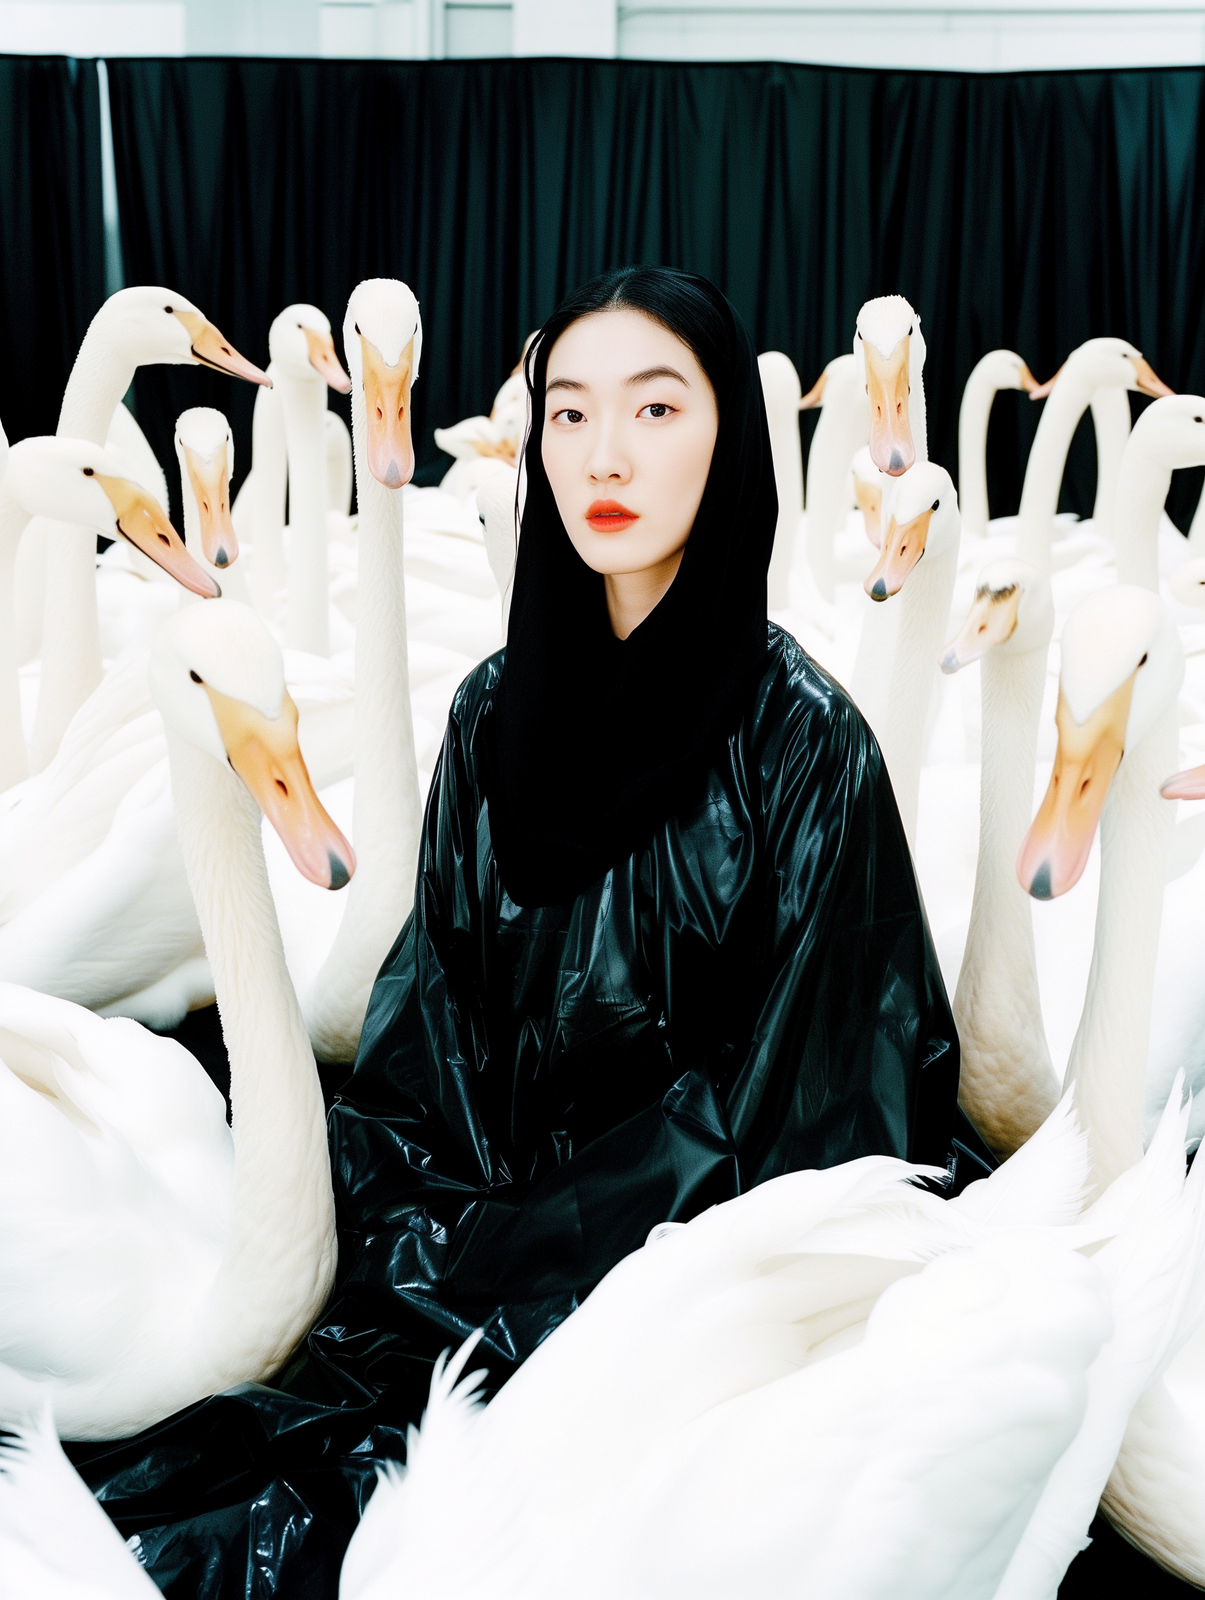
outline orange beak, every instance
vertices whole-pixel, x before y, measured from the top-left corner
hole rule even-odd
[[[1124,754],[1124,739],[1134,681],[1132,675],[1081,725],[1076,722],[1061,690],[1057,710],[1058,744],[1050,782],[1037,815],[1021,844],[1016,870],[1023,888],[1035,898],[1046,901],[1072,889],[1082,875],[1110,786]]]
[[[1042,384],[1036,384],[1027,390],[1030,400],[1035,401],[1047,398],[1053,389],[1065,366],[1065,362],[1048,381]]]
[[[298,710],[286,690],[279,715],[274,720],[242,701],[224,695],[205,684],[231,765],[245,784],[280,837],[296,867],[308,880],[322,888],[340,889],[354,874],[356,862],[352,848],[321,805],[302,757],[297,736]]]
[[[1040,386],[1026,364],[1022,362],[1018,372],[1020,389],[1033,397]]]
[[[227,447],[224,442],[211,458],[206,460],[187,446],[183,447],[186,468],[196,503],[201,535],[202,549],[205,559],[218,568],[226,567],[239,557],[238,543],[230,513],[228,454]]]
[[[366,408],[369,468],[375,478],[387,487],[397,489],[410,480],[414,469],[409,403],[413,364],[413,340],[403,349],[396,366],[391,367],[367,338],[361,335],[362,367]]]
[[[338,361],[333,338],[329,333],[323,333],[304,328],[310,364],[326,381],[331,388],[340,393],[348,393],[351,388],[351,380]]]
[[[192,354],[198,362],[220,372],[268,387],[273,386],[269,375],[240,355],[215,326],[196,313],[177,310],[174,314],[184,325],[190,336]]]
[[[1153,397],[1165,397],[1174,395],[1174,391],[1159,379],[1145,358],[1140,357],[1133,361],[1136,374],[1136,386],[1139,391]]]
[[[908,412],[909,390],[909,353],[910,337],[905,335],[886,359],[869,341],[863,341],[871,422],[869,446],[872,459],[879,470],[894,476],[899,476],[914,464],[915,456]]]
[[[130,480],[91,474],[105,492],[115,512],[117,531],[187,589],[204,598],[220,598],[221,587],[194,559],[161,508],[151,495]]]
[[[799,409],[802,411],[819,407],[823,404],[823,396],[828,377],[827,371],[822,371],[815,384],[799,401]]]
[[[1194,800],[1205,798],[1205,766],[1199,766],[1174,775],[1163,784],[1160,791],[1164,798],[1171,800],[1181,799]]]
[[[864,581],[865,591],[872,600],[882,601],[897,593],[902,588],[907,577],[924,553],[929,525],[932,515],[932,507],[927,507],[920,515],[903,525],[897,524],[893,515],[889,520],[887,529],[881,543],[879,559]]]
[[[943,673],[952,674],[986,655],[991,649],[1006,642],[1016,630],[1021,591],[1015,584],[996,591],[985,589],[977,593],[965,623],[939,658],[939,665]]]

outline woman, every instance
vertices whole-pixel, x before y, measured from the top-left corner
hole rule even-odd
[[[427,809],[415,909],[377,980],[354,1074],[331,1118],[340,1214],[400,1287],[394,1333],[423,1358],[483,1323],[492,1378],[501,1379],[658,1222],[686,1217],[781,1172],[880,1152],[944,1163],[959,1074],[956,1038],[887,775],[867,725],[842,691],[766,615],[766,576],[778,509],[755,351],[729,304],[706,280],[666,268],[612,272],[571,295],[548,321],[526,359],[533,423],[507,651],[481,664],[458,692]]]
[[[883,1152],[943,1163],[955,1109],[957,1043],[888,779],[868,728],[848,699],[766,615],[766,574],[778,510],[754,350],[726,300],[700,277],[649,267],[609,275],[572,295],[546,324],[526,360],[535,423],[526,450],[527,487],[507,650],[482,664],[458,691],[427,807],[415,907],[374,989],[356,1068],[329,1117],[340,1239],[340,1286],[298,1358],[275,1382],[215,1396],[135,1440],[70,1450],[159,1583],[210,1600],[233,1590],[335,1598],[343,1550],[382,1461],[405,1455],[404,1427],[422,1414],[434,1356],[483,1324],[491,1382],[499,1383],[658,1222],[684,1219],[780,1172]]]

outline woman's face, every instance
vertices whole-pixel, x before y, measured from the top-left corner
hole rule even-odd
[[[713,387],[689,347],[659,323],[630,308],[590,314],[573,323],[557,340],[549,355],[542,457],[561,518],[575,549],[590,568],[609,577],[665,569],[665,588],[672,581],[691,530],[708,476],[719,422]]]

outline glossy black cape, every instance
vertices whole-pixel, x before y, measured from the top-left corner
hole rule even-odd
[[[659,828],[649,845],[565,907],[520,910],[501,891],[476,761],[501,658],[481,665],[458,693],[427,808],[416,904],[372,994],[357,1066],[329,1115],[340,1236],[340,1285],[299,1359],[274,1388],[255,1386],[207,1401],[132,1442],[71,1450],[125,1533],[140,1532],[151,1573],[175,1596],[336,1597],[339,1559],[380,1459],[404,1454],[403,1426],[420,1415],[434,1355],[483,1323],[492,1382],[500,1382],[658,1221],[684,1218],[785,1171],[881,1152],[944,1165],[955,1115],[958,1046],[898,814],[878,750],[860,714],[787,635],[772,627],[767,665],[751,707],[690,805]]]

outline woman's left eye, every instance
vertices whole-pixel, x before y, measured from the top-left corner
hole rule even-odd
[[[665,417],[673,413],[675,409],[666,403],[651,403],[641,409],[638,413],[638,417],[647,417],[658,419]]]

